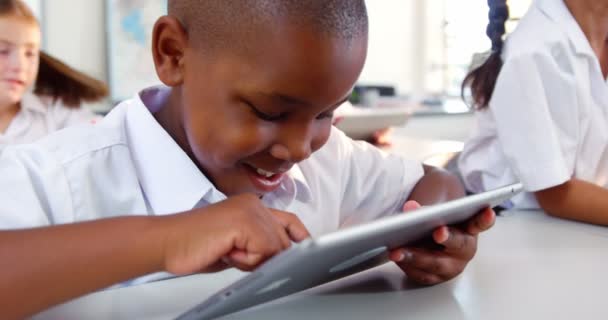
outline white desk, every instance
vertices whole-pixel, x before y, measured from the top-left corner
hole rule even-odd
[[[432,319],[608,319],[608,293],[608,228],[598,227],[550,218],[539,212],[512,212],[498,219],[496,226],[482,236],[477,256],[462,275],[451,282],[428,288],[418,288],[405,284],[403,274],[395,265],[389,264],[249,310],[222,319]],[[217,276],[193,276],[127,288],[96,293],[55,308],[39,315],[34,319],[170,319],[207,297],[238,275],[234,272],[227,272]]]
[[[460,152],[464,146],[463,142],[451,140],[436,140],[414,137],[409,137],[397,134],[396,134],[391,137],[391,145],[387,147],[382,147],[383,150],[403,157],[420,161],[424,161],[429,158],[440,154]]]
[[[423,138],[431,140],[448,140],[465,141],[469,138],[471,131],[475,124],[475,115],[472,113],[464,113],[460,114],[442,114],[423,116],[425,115],[415,114],[409,118],[407,123],[403,126],[395,128],[395,135]]]

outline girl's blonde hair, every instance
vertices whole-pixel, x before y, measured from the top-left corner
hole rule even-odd
[[[83,102],[94,102],[102,99],[108,95],[108,88],[104,83],[72,68],[59,60],[41,51],[40,54],[40,65],[34,89],[34,94],[50,96],[69,107],[78,107]],[[0,16],[14,16],[24,19],[37,25],[39,24],[37,19],[29,7],[21,0],[0,0]]]

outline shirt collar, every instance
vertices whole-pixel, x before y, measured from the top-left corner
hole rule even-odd
[[[144,90],[128,103],[126,114],[126,134],[141,187],[147,200],[155,214],[170,214],[190,210],[195,207],[217,202],[226,198],[201,172],[187,155],[158,123],[154,118],[144,101],[148,102],[153,111],[157,109],[155,103],[166,97],[167,89],[161,87]]]
[[[47,113],[48,109],[40,97],[32,92],[27,91],[23,96],[21,100],[21,110],[29,112],[33,112],[45,114]]]
[[[140,183],[147,200],[155,214],[168,214],[186,211],[198,207],[225,200],[226,196],[216,188],[153,117],[152,113],[158,110],[169,89],[162,87],[155,87],[143,91],[128,103],[126,119],[126,131],[133,159]],[[279,189],[265,196],[272,203],[279,202],[280,207],[285,208],[295,200],[308,203],[311,199],[311,191],[306,179],[299,165],[295,165],[289,171]]]
[[[581,28],[574,17],[569,10],[563,0],[537,0],[535,4],[540,11],[544,13],[547,17],[553,21],[565,31],[577,54],[586,55],[596,57],[596,56],[589,42]]]
[[[271,193],[266,194],[263,198],[263,202],[268,206],[277,209],[285,210],[296,200],[303,203],[307,203],[311,201],[311,191],[304,175],[299,165],[294,165],[286,174],[279,188]]]
[[[295,187],[293,191],[293,199],[297,199],[298,201],[307,203],[311,201],[312,197],[311,190],[307,181],[301,169],[300,164],[295,164],[290,170],[287,174],[289,180],[293,181],[292,185]],[[288,180],[284,183],[290,183]]]

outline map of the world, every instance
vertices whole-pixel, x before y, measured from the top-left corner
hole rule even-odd
[[[109,76],[112,99],[116,102],[129,98],[143,88],[160,83],[155,73],[153,63],[151,51],[151,39],[152,29],[157,18],[166,13],[166,0],[107,0],[107,19],[108,27]]]

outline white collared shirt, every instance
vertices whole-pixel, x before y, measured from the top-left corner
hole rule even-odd
[[[153,101],[160,101],[167,89],[151,88],[118,106],[100,122],[95,125],[73,127],[53,133],[35,144],[6,147],[0,155],[0,204],[0,229],[25,228],[75,222],[124,215],[160,215],[181,212],[227,199],[200,171],[187,155],[155,120],[151,113],[157,110]],[[264,202],[270,207],[296,213],[314,237],[332,231],[344,225],[354,224],[397,212],[423,174],[421,163],[384,153],[364,142],[354,142],[337,129],[333,129],[329,141],[308,159],[296,165],[289,171],[280,188],[264,197]]]
[[[54,101],[52,97],[36,95],[30,92],[26,92],[22,98],[20,110],[4,132],[0,132],[0,149],[2,145],[28,143],[33,142],[47,135],[52,132],[65,128],[69,126],[98,120],[100,117],[96,115],[87,109],[81,108],[68,108],[58,101]]]
[[[504,66],[501,71],[488,109],[476,113],[477,125],[460,158],[459,165],[467,186],[472,192],[492,189],[518,180],[522,181],[527,191],[513,199],[513,204],[519,208],[540,208],[532,192],[560,185],[573,177],[608,187],[608,88],[598,60],[584,34],[562,0],[537,0],[512,34],[508,37],[503,55]]]

